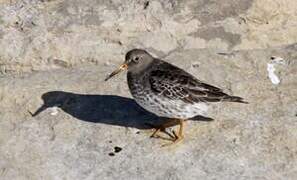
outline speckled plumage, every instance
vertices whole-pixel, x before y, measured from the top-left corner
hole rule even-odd
[[[185,71],[171,64],[159,59],[155,58],[144,50],[138,49],[133,49],[126,54],[125,61],[118,69],[114,71],[105,79],[106,81],[123,70],[128,69],[127,78],[129,89],[136,102],[145,109],[159,116],[169,118],[169,120],[161,125],[157,126],[155,131],[151,137],[158,137],[157,133],[164,130],[168,127],[179,124],[179,130],[177,134],[174,130],[173,133],[174,136],[171,136],[174,143],[180,142],[184,137],[183,131],[184,127],[184,120],[197,116],[205,115],[208,109],[208,104],[215,102],[219,102],[224,101],[245,103],[242,98],[235,96],[231,96],[223,92],[221,89],[205,83],[199,80]]]
[[[187,119],[199,115],[205,115],[208,108],[208,103],[213,102],[227,101],[236,102],[244,102],[241,97],[230,96],[218,88],[202,82],[190,74],[179,68],[162,60],[153,57],[150,55],[137,61],[147,61],[147,58],[152,58],[147,66],[141,69],[140,67],[137,71],[130,71],[128,68],[127,81],[132,95],[138,104],[149,111],[163,117]],[[143,50],[133,50],[128,52],[126,57],[129,56],[134,56],[138,57],[142,54],[146,54],[147,52]],[[131,60],[131,57],[127,58]]]

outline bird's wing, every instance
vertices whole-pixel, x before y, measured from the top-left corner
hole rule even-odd
[[[177,67],[165,62],[164,62],[158,66],[158,69],[153,70],[150,72],[149,81],[153,92],[161,96],[171,99],[179,99],[184,101],[188,103],[205,102],[214,102],[221,101],[228,98],[226,97],[233,97],[226,94],[221,89],[208,84],[202,82],[183,70]]]

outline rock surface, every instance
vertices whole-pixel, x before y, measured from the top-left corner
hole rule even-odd
[[[0,58],[1,62],[0,69],[2,74],[8,74],[65,68],[87,64],[96,64],[101,61],[110,62],[119,62],[126,51],[134,47],[144,48],[163,56],[180,49],[201,49],[208,48],[226,51],[268,48],[291,44],[297,42],[297,30],[296,26],[297,16],[297,1],[285,0],[217,0],[213,1],[199,0],[166,0],[162,1],[150,0],[82,0],[0,0]]]
[[[49,179],[222,179],[296,180],[297,176],[297,53],[296,2],[287,0],[223,0],[219,1],[191,0],[180,1],[176,0],[155,1],[131,0],[124,1],[116,0],[81,0],[0,0],[0,146],[0,179],[30,180]],[[176,146],[160,147],[167,141],[149,138],[151,130],[146,124],[157,122],[158,118],[142,109],[131,99],[124,75],[119,76],[108,82],[102,81],[106,75],[122,62],[126,51],[134,47],[144,48],[155,55],[181,67],[202,80],[222,88],[228,93],[244,97],[249,105],[229,103],[219,104],[210,116],[216,120],[208,122],[191,120],[187,122],[185,140]],[[273,84],[268,76],[267,64],[273,61],[271,56],[280,57],[284,60],[275,65],[275,73],[280,79],[280,84]],[[40,110],[38,115],[31,117],[36,110]]]

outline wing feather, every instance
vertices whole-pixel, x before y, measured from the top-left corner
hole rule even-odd
[[[187,103],[204,102],[215,102],[224,100],[228,97],[232,97],[223,92],[220,88],[202,82],[183,70],[177,67],[165,62],[163,62],[158,69],[152,70],[149,77],[149,82],[154,93],[159,94],[157,95],[163,96],[170,99],[178,99],[182,100]]]

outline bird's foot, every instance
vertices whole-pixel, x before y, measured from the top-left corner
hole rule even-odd
[[[184,124],[184,120],[178,119],[172,119],[160,125],[147,124],[150,126],[154,128],[155,129],[153,133],[150,137],[154,138],[158,138],[171,141],[172,142],[162,145],[162,147],[179,143],[180,142],[184,139],[183,130]],[[177,124],[179,124],[179,130],[177,134],[173,129],[172,134],[166,131],[166,128],[176,125]],[[159,132],[162,132],[168,135],[171,138],[166,138],[159,135]]]
[[[172,138],[172,142],[164,144],[161,146],[164,147],[178,144],[180,142],[184,139],[184,136],[181,134],[177,134],[173,129],[172,133],[173,131],[173,135],[176,137],[173,139]]]
[[[161,127],[154,127],[154,131],[150,137],[153,138],[157,138],[161,137],[158,135],[160,131],[164,131],[166,130]]]
[[[149,137],[154,138],[158,138],[171,141],[176,138],[175,137],[175,136],[166,131],[166,127],[167,128],[164,124],[160,125],[156,125],[150,124],[147,123],[147,125],[151,126],[154,130],[151,136]],[[166,138],[161,136],[160,134],[159,136],[160,132],[162,132],[169,136],[171,138]]]
[[[160,139],[172,141],[174,138],[175,140],[175,136],[166,131],[166,128],[162,127],[156,127],[154,130],[154,131],[150,137],[153,138],[158,138]],[[162,132],[169,136],[169,138],[164,137],[159,134],[161,132]]]

